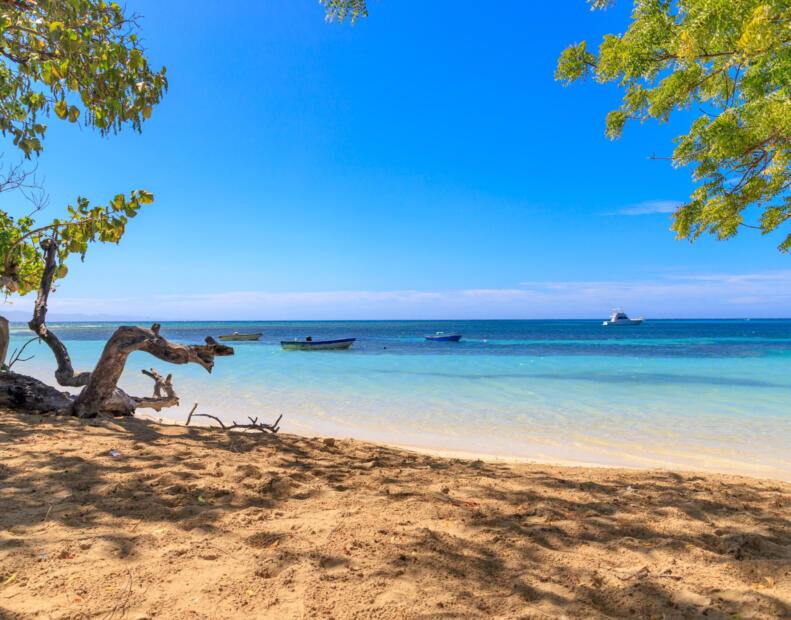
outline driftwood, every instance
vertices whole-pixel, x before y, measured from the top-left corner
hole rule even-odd
[[[85,387],[75,401],[75,413],[81,417],[90,417],[102,410],[102,405],[113,396],[115,400],[114,409],[118,407],[117,383],[124,369],[127,356],[135,351],[144,351],[164,361],[175,364],[197,363],[211,373],[214,363],[214,357],[233,355],[233,349],[215,342],[211,337],[206,337],[206,345],[185,345],[172,343],[159,335],[159,324],[154,324],[151,329],[134,326],[120,326],[106,344],[103,352]],[[163,397],[156,397],[157,391],[166,385],[155,378],[154,397],[136,400],[131,396],[126,404],[130,412],[139,406],[153,407],[158,410],[179,403],[168,380],[167,387],[169,394]]]
[[[179,400],[172,384],[172,374],[164,378],[154,369],[141,371],[154,380],[153,394],[149,397],[130,396],[117,386],[129,354],[135,351],[143,351],[165,362],[176,364],[197,363],[211,373],[215,357],[234,355],[233,348],[220,344],[208,336],[203,345],[185,345],[171,342],[160,335],[160,325],[156,323],[149,328],[134,326],[120,326],[109,339],[97,364],[91,372],[75,372],[65,345],[46,326],[47,302],[57,266],[58,238],[54,237],[39,243],[44,254],[45,265],[29,328],[53,351],[57,364],[55,378],[59,385],[84,388],[77,396],[56,389],[30,377],[7,371],[0,373],[0,405],[31,411],[68,413],[82,417],[93,417],[101,414],[132,415],[137,408],[151,408],[159,411],[164,408],[179,405]]]
[[[61,414],[68,414],[72,412],[74,397],[67,392],[63,392],[32,377],[9,371],[0,372],[0,406],[10,409],[43,412],[53,412]]]
[[[248,417],[251,423],[240,424],[235,421],[230,425],[225,424],[218,417],[208,414],[195,414],[194,411],[198,404],[196,404],[189,416],[187,423],[188,426],[190,421],[193,417],[202,417],[209,418],[217,422],[223,430],[245,429],[258,430],[262,432],[269,432],[276,434],[279,430],[279,423],[282,418],[282,413],[271,425],[263,422],[258,422],[258,418]]]
[[[192,417],[196,410],[198,406],[198,403],[196,402],[190,412],[187,418],[185,426],[189,426]]]

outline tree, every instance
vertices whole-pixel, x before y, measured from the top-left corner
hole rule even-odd
[[[559,59],[555,78],[567,84],[590,77],[601,83],[614,82],[625,90],[620,107],[606,116],[606,136],[618,138],[628,120],[667,122],[675,111],[692,110],[701,113],[690,125],[688,133],[677,138],[671,161],[675,167],[690,166],[697,186],[688,201],[675,212],[672,228],[680,238],[694,240],[706,232],[724,240],[733,237],[743,225],[768,234],[791,217],[791,166],[791,3],[787,0],[636,0],[628,30],[622,35],[606,34],[596,53],[589,51],[586,41],[569,46]],[[589,0],[595,10],[607,7],[615,0]],[[791,251],[791,234],[779,246],[780,251]]]
[[[360,17],[368,17],[366,0],[320,0],[321,3],[325,5],[327,19],[331,21],[335,20],[341,22],[348,18],[353,23]]]
[[[62,386],[84,387],[76,398],[31,378],[6,370],[0,373],[0,405],[33,410],[68,412],[87,417],[103,412],[130,415],[138,406],[159,409],[179,403],[169,376],[163,379],[155,370],[143,371],[155,381],[154,396],[147,398],[129,396],[116,387],[128,355],[138,349],[170,363],[198,363],[210,372],[216,356],[231,355],[234,351],[207,338],[205,346],[173,344],[159,335],[159,328],[120,327],[109,340],[93,372],[74,373],[66,347],[46,326],[47,301],[54,281],[67,275],[66,259],[75,253],[84,258],[90,242],[119,242],[129,221],[142,206],[152,203],[154,197],[143,189],[115,196],[106,205],[94,206],[81,196],[67,210],[69,216],[38,226],[33,217],[47,203],[34,180],[33,170],[23,164],[40,155],[47,130],[46,119],[52,117],[98,130],[103,136],[128,127],[138,132],[168,88],[164,69],[152,70],[138,41],[138,22],[117,4],[96,0],[0,0],[0,130],[23,159],[22,163],[8,166],[0,183],[0,193],[31,201],[31,213],[17,218],[0,209],[0,288],[4,294],[38,292],[30,329],[50,347],[57,361],[56,380]]]

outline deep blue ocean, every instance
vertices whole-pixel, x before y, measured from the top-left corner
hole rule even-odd
[[[377,440],[412,446],[541,460],[719,470],[791,479],[791,320],[658,320],[631,327],[603,327],[600,321],[530,321],[229,322],[163,323],[162,333],[171,340],[191,343],[232,331],[264,333],[259,342],[235,343],[236,356],[219,359],[211,376],[197,366],[171,366],[138,352],[131,356],[121,386],[135,393],[150,392],[150,382],[138,370],[151,367],[171,373],[183,406],[161,414],[182,419],[196,401],[200,411],[239,421],[249,415],[271,418],[284,413],[284,431]],[[49,325],[67,345],[77,370],[91,369],[117,323],[65,323]],[[319,352],[282,351],[278,342],[308,336],[315,339],[357,337],[352,350]],[[27,348],[36,358],[14,368],[53,383],[54,362],[48,348],[35,344]],[[422,336],[439,330],[462,332],[461,343],[428,343]],[[29,337],[25,326],[12,325],[12,348]]]

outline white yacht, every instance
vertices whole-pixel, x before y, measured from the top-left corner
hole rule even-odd
[[[640,318],[630,319],[625,313],[622,308],[615,308],[612,312],[609,320],[603,322],[603,326],[621,326],[638,325],[642,323],[644,319]]]

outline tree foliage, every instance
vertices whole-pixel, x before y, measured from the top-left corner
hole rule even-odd
[[[697,186],[689,200],[675,212],[673,226],[679,237],[693,240],[708,232],[723,240],[734,236],[742,225],[758,228],[764,234],[775,230],[791,217],[791,165],[791,2],[787,0],[636,0],[628,29],[623,35],[606,34],[596,53],[589,50],[586,41],[572,45],[561,54],[555,78],[567,84],[590,77],[601,83],[616,83],[625,90],[620,107],[607,115],[606,134],[613,139],[620,136],[628,120],[665,122],[678,110],[693,110],[701,114],[692,122],[688,133],[677,138],[672,160],[675,166],[691,166]],[[615,0],[592,0],[593,8],[605,8]],[[791,251],[791,233],[780,245],[781,251]]]
[[[368,13],[366,0],[320,0],[321,3],[325,5],[328,20],[341,22],[348,18],[353,23],[360,17],[367,17]]]
[[[47,129],[46,119],[53,118],[97,129],[103,135],[127,126],[138,131],[168,87],[164,69],[152,70],[139,43],[136,21],[117,4],[96,0],[0,0],[0,130],[13,144],[23,158],[31,159],[41,154]],[[152,194],[139,189],[129,195],[118,194],[105,206],[92,206],[81,196],[68,210],[68,216],[37,227],[32,216],[14,217],[5,211],[0,211],[0,286],[6,292],[26,293],[37,286],[44,265],[38,243],[44,235],[59,238],[60,278],[67,273],[62,261],[71,253],[84,255],[89,242],[118,242],[124,233],[128,218],[134,217],[141,206],[153,202]],[[0,192],[20,189],[20,183],[0,183]]]

